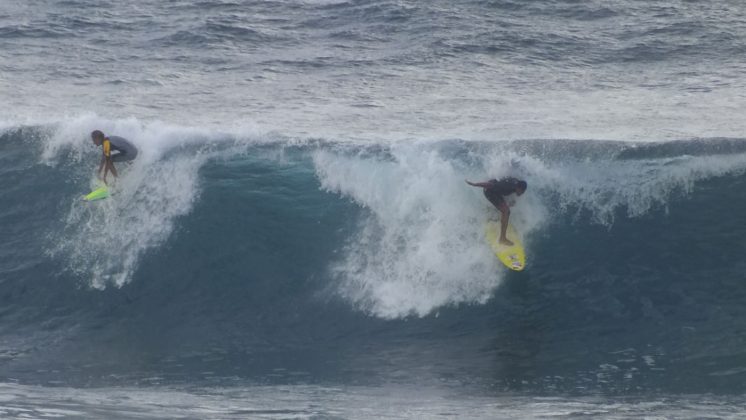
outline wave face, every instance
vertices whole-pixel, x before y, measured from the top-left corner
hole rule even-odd
[[[742,273],[746,176],[746,140],[709,139],[664,143],[640,143],[548,140],[493,143],[458,141],[361,144],[244,136],[131,120],[109,121],[87,117],[55,125],[9,127],[1,136],[2,176],[0,295],[4,306],[2,376],[32,382],[61,381],[66,384],[175,383],[233,377],[261,383],[306,380],[368,384],[446,380],[482,388],[540,392],[743,392],[739,330],[744,327]],[[509,174],[527,179],[530,188],[514,207],[512,221],[525,236],[529,268],[520,274],[505,271],[491,253],[483,237],[484,223],[494,212],[479,192],[463,181]],[[110,200],[82,203],[97,154],[86,136],[93,125],[129,138],[141,148],[141,158],[122,172]]]

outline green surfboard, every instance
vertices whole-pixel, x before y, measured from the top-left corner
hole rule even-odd
[[[94,201],[104,199],[109,197],[109,191],[107,186],[103,185],[96,189],[95,189],[84,197],[84,201]]]

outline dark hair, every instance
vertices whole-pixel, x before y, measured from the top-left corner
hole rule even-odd
[[[98,130],[94,130],[91,134],[91,137],[95,139],[104,139],[104,135],[102,131]]]
[[[525,191],[527,188],[527,182],[523,180],[519,180],[516,184],[518,188],[519,188],[523,191]]]

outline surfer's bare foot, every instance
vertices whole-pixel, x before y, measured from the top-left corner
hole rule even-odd
[[[508,246],[513,246],[514,244],[514,243],[506,238],[502,238],[499,240],[500,244]]]

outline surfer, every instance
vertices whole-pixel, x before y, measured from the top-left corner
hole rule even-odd
[[[526,191],[527,187],[526,181],[511,177],[507,177],[499,180],[494,179],[484,182],[478,182],[474,183],[466,180],[467,184],[477,187],[482,187],[485,197],[501,212],[501,227],[499,243],[509,246],[513,246],[512,242],[506,238],[506,232],[508,224],[508,220],[510,215],[510,208],[504,197],[514,193],[518,196],[522,195]]]
[[[135,159],[138,153],[137,149],[130,141],[118,136],[105,136],[103,132],[99,130],[94,130],[91,135],[92,140],[96,146],[103,146],[103,153],[98,171],[98,175],[106,185],[106,177],[109,171],[115,177],[119,176],[113,164],[115,162],[122,162],[131,161]],[[119,153],[111,154],[112,150]],[[103,170],[103,177],[100,175]]]

